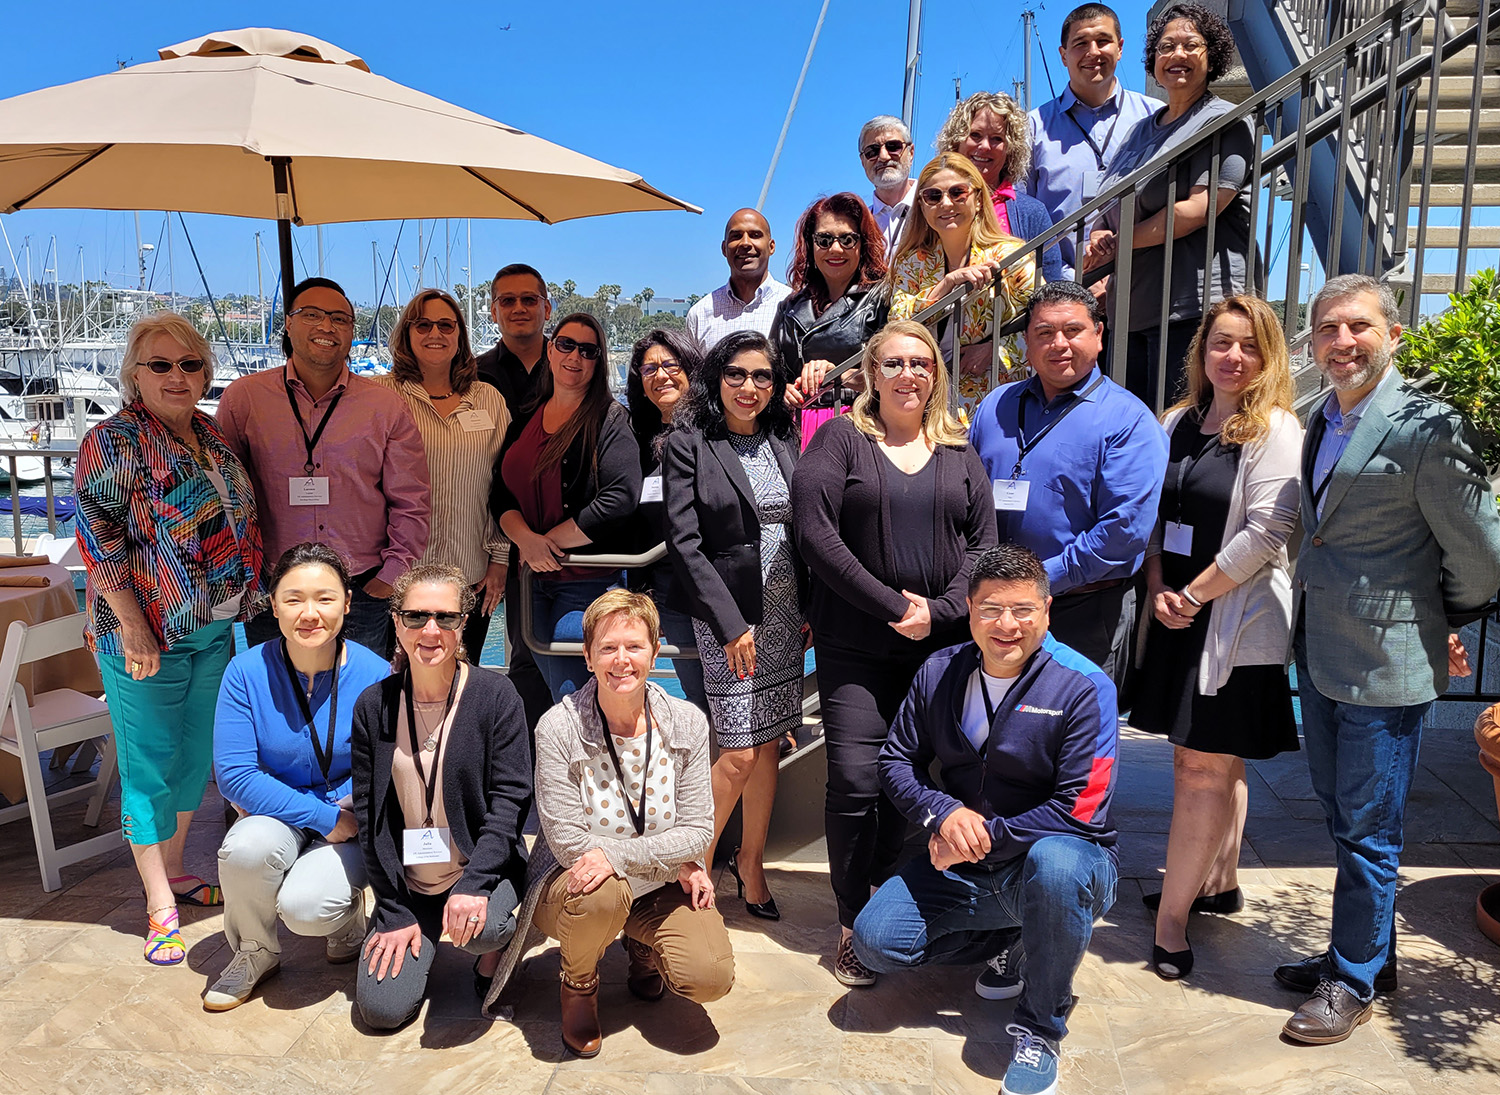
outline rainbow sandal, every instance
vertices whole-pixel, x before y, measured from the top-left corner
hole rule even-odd
[[[148,928],[145,941],[144,956],[149,963],[160,966],[168,966],[182,963],[187,955],[185,943],[179,929],[178,910],[174,907],[169,907],[159,921],[155,915],[148,914]]]
[[[210,884],[194,874],[169,879],[169,885],[174,887],[174,895],[178,903],[196,907],[218,907],[224,904],[221,888]],[[175,885],[183,882],[192,882],[196,884],[185,891],[176,891]]]

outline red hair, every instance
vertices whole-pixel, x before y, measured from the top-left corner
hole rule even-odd
[[[795,253],[788,270],[788,283],[795,291],[810,285],[816,305],[827,306],[827,287],[812,258],[814,236],[818,218],[825,214],[831,214],[854,224],[861,239],[859,264],[853,285],[867,286],[883,280],[887,273],[884,237],[872,213],[859,196],[851,192],[841,192],[817,200],[805,211],[798,223]]]

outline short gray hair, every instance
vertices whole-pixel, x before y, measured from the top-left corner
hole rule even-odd
[[[1314,321],[1323,308],[1337,301],[1368,293],[1376,296],[1387,327],[1395,326],[1399,321],[1399,308],[1394,293],[1388,285],[1370,276],[1361,274],[1343,274],[1327,280],[1312,299],[1309,308],[1309,322]]]
[[[156,334],[165,334],[170,336],[192,355],[201,358],[205,364],[202,374],[203,389],[200,399],[206,396],[213,382],[215,359],[209,343],[187,318],[170,311],[160,311],[138,320],[131,328],[128,334],[119,376],[123,404],[131,403],[139,397],[139,390],[134,379],[142,363],[145,344]]]
[[[900,118],[890,115],[880,115],[872,118],[863,125],[860,130],[856,150],[862,153],[866,140],[867,135],[874,131],[893,130],[897,132],[906,143],[912,144],[912,137],[910,129]]]

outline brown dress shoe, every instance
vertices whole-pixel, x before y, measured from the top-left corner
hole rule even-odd
[[[1339,982],[1324,978],[1318,984],[1313,994],[1297,1010],[1283,1027],[1283,1033],[1287,1038],[1303,1044],[1320,1045],[1336,1043],[1347,1039],[1357,1027],[1370,1019],[1373,1003],[1362,1003]]]
[[[666,985],[659,968],[657,955],[652,948],[641,942],[624,936],[622,942],[629,959],[627,985],[632,994],[641,999],[650,1002],[660,1000],[666,992]]]
[[[580,1057],[591,1058],[599,1054],[602,1038],[598,1014],[598,997],[599,979],[597,971],[585,984],[572,983],[564,974],[560,980],[561,1027],[562,1040],[567,1049]]]

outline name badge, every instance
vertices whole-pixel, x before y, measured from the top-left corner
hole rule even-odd
[[[1188,556],[1192,554],[1193,532],[1193,527],[1176,522],[1167,522],[1164,527],[1164,551],[1179,555]]]
[[[407,866],[426,864],[446,864],[452,860],[451,837],[449,828],[429,827],[403,830],[403,864]]]
[[[1103,176],[1103,171],[1091,169],[1083,172],[1082,183],[1082,195],[1084,205],[1094,199],[1100,193]]]
[[[998,479],[993,481],[992,487],[994,506],[999,511],[1025,512],[1029,495],[1029,480]]]
[[[646,477],[643,482],[641,502],[663,502],[663,477],[658,475]]]
[[[289,506],[327,506],[329,502],[329,477],[314,476],[312,477],[289,477]]]
[[[493,431],[495,427],[493,419],[488,411],[484,409],[471,410],[458,412],[456,416],[464,432],[484,432]]]

